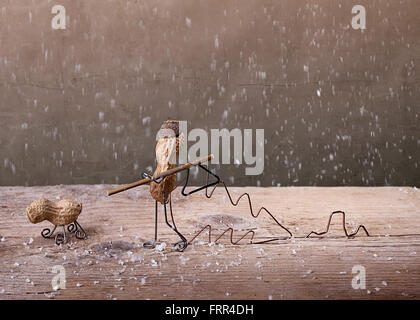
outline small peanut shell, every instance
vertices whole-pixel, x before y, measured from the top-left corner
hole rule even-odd
[[[163,136],[158,141],[156,145],[155,151],[157,162],[157,167],[152,177],[157,177],[161,173],[176,167],[175,161],[184,142],[184,137],[183,133],[179,134],[179,121],[175,120],[166,120],[161,127],[161,130],[172,130],[172,136],[165,136],[165,131],[163,131]],[[160,183],[150,182],[150,191],[153,198],[159,202],[164,203],[163,194],[165,194],[165,200],[167,201],[171,192],[176,188],[176,174],[165,177]]]
[[[67,225],[73,223],[78,217],[81,212],[82,208],[82,204],[72,200],[68,199],[63,199],[57,202],[56,203],[44,198],[42,198],[32,202],[26,210],[27,216],[30,222],[35,224],[47,220],[57,226]]]

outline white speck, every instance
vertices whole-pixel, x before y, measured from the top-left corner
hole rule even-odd
[[[222,119],[225,120],[226,120],[228,116],[228,112],[229,111],[225,110],[222,116]]]
[[[370,290],[369,290],[367,290],[367,294],[369,294],[370,296],[371,292]]]
[[[191,19],[188,17],[186,17],[185,20],[187,27],[189,27],[190,29],[191,25]]]
[[[1,242],[5,242],[6,240],[5,236],[4,238],[3,236],[0,240]]]
[[[165,242],[162,243],[158,245],[156,245],[155,250],[159,252],[162,252],[166,247],[167,246]]]
[[[268,300],[272,300],[273,296],[272,298],[272,295],[269,295],[268,298]]]
[[[32,244],[34,240],[33,239],[32,237],[30,238],[28,243],[31,244]]]
[[[213,100],[211,96],[208,100],[208,106],[210,106],[214,104],[215,100],[214,99]]]
[[[55,297],[55,293],[51,292],[50,294],[46,293],[44,293],[44,296],[51,299],[51,298]]]
[[[383,286],[387,286],[387,282],[386,281],[382,281],[382,284]]]
[[[76,287],[82,287],[82,284],[80,283],[75,284],[78,286]]]
[[[182,264],[185,265],[188,260],[190,260],[190,258],[186,258],[182,255],[178,257],[180,258],[178,259],[180,259]]]
[[[146,117],[142,119],[143,126],[144,125],[149,124],[151,120],[151,117]]]
[[[261,80],[265,80],[266,78],[266,72],[262,71],[258,71],[257,76],[258,74],[258,76]]]
[[[321,95],[321,89],[318,89],[317,92],[318,97],[322,96]]]
[[[219,47],[219,42],[218,35],[215,36],[214,45],[216,49]]]
[[[291,254],[294,255],[296,255],[296,250],[294,249],[293,248]]]
[[[382,289],[379,288],[377,287],[374,289],[378,292]]]

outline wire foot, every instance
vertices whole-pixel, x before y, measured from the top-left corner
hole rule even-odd
[[[67,228],[68,232],[72,234],[75,234],[76,238],[79,239],[83,240],[87,238],[87,234],[86,232],[77,221],[74,221],[74,223],[68,225]]]
[[[188,241],[186,239],[182,239],[184,240],[181,240],[175,243],[174,246],[175,250],[179,252],[183,252],[187,247],[188,245]]]
[[[52,230],[48,228],[43,229],[41,232],[42,237],[46,239],[52,238],[52,236],[54,233],[57,227],[57,226],[54,225],[54,228]]]
[[[57,245],[64,244],[67,242],[66,226],[65,225],[61,226],[62,228],[62,232],[58,232],[54,237],[54,233],[57,228],[56,224],[54,227],[52,230],[49,228],[44,228],[41,232],[42,237],[46,239],[49,239],[54,238]],[[87,234],[86,232],[77,221],[74,221],[74,222],[68,225],[67,226],[67,230],[70,234],[74,234],[77,239],[79,239],[83,240],[87,238]]]
[[[154,241],[148,241],[143,243],[143,247],[146,248],[155,248],[157,243],[157,242],[153,240]]]

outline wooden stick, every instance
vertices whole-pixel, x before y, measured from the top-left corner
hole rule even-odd
[[[164,178],[168,176],[190,168],[190,167],[198,165],[205,162],[209,161],[214,158],[214,154],[209,154],[208,156],[192,161],[169,170],[163,172],[154,178],[154,179],[158,180],[156,179]],[[153,180],[149,177],[142,179],[114,189],[108,191],[108,196],[109,196],[128,190],[138,186],[140,186],[151,182]]]

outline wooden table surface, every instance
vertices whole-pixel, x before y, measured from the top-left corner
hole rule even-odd
[[[386,187],[352,187],[230,188],[234,198],[246,191],[250,193],[255,210],[264,205],[283,224],[292,231],[294,238],[265,244],[249,244],[249,237],[241,241],[239,245],[231,245],[227,234],[216,244],[209,244],[204,233],[182,253],[172,251],[172,244],[179,239],[164,223],[162,207],[159,212],[159,242],[167,244],[155,249],[142,248],[142,242],[151,239],[154,233],[154,205],[146,185],[108,198],[105,191],[116,186],[104,185],[61,185],[42,187],[0,187],[0,299],[390,299],[420,299],[420,191],[414,188]],[[187,198],[183,197],[178,189],[173,194],[173,206],[175,221],[180,231],[190,239],[199,229],[207,224],[212,225],[215,237],[230,226],[235,230],[233,238],[237,239],[248,230],[255,229],[255,242],[275,237],[286,237],[287,233],[276,225],[264,212],[257,218],[251,218],[246,201],[241,201],[237,208],[231,205],[223,189],[218,189],[210,200],[201,192]],[[61,198],[72,198],[83,203],[83,210],[78,220],[88,233],[88,240],[79,240],[72,237],[66,245],[56,246],[54,240],[41,238],[40,231],[50,223],[30,224],[26,217],[25,208],[34,200],[42,197],[56,201]],[[304,238],[310,231],[324,231],[330,214],[334,210],[345,210],[349,232],[362,223],[372,236],[368,237],[361,232],[351,240],[344,237],[341,216],[333,216],[330,232],[322,238]],[[56,274],[51,270],[56,265],[63,266],[66,274],[66,288],[54,291],[50,282]],[[366,272],[366,289],[352,289],[353,269],[357,264],[363,266]]]

